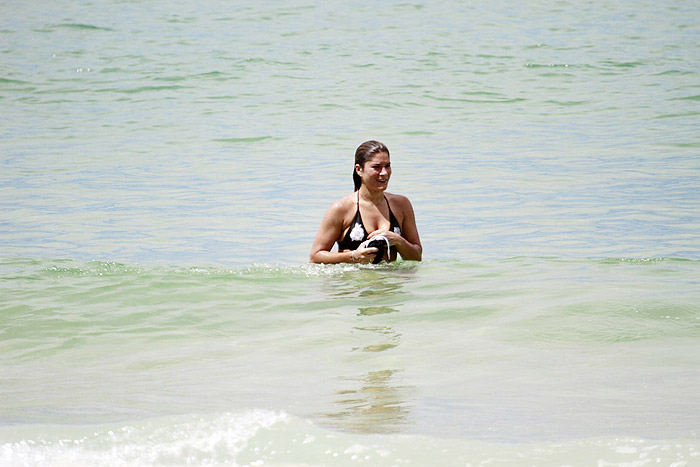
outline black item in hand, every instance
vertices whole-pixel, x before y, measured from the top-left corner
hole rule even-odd
[[[389,243],[387,238],[383,236],[377,236],[372,239],[367,243],[366,247],[368,248],[373,247],[378,249],[372,264],[377,264],[381,262],[384,258],[388,248]]]

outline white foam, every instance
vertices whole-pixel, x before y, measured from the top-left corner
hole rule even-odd
[[[242,413],[227,413],[214,416],[189,416],[152,420],[114,428],[90,429],[90,435],[68,436],[62,431],[38,441],[30,440],[21,440],[0,445],[0,465],[55,466],[129,466],[141,467],[159,465],[208,465],[221,464],[236,467],[236,455],[246,447],[248,441],[262,428],[268,428],[287,419],[287,414],[262,410],[253,410]]]

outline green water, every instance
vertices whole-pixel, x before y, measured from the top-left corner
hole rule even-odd
[[[486,264],[444,261],[365,268],[305,266],[282,268],[260,266],[243,269],[140,267],[112,263],[38,262],[4,262],[2,352],[7,379],[1,418],[12,423],[96,423],[148,415],[154,417],[192,411],[200,414],[225,409],[267,408],[284,410],[329,426],[357,432],[421,433],[503,440],[593,437],[604,433],[670,437],[696,435],[697,339],[700,329],[697,288],[693,286],[698,270],[698,261],[677,260],[631,261],[621,260],[571,261],[543,258],[517,258]]]

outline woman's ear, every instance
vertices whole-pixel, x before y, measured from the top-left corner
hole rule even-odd
[[[362,170],[362,166],[361,168],[360,164],[355,164],[355,173],[358,173],[356,174],[361,175]]]

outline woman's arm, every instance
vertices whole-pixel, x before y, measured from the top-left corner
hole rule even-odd
[[[402,258],[408,260],[422,261],[422,246],[417,229],[414,211],[412,206],[408,198],[403,197],[405,206],[404,211],[404,216],[402,228],[402,238],[404,241],[402,246],[401,241],[397,242],[397,249]]]
[[[370,263],[374,258],[374,253],[378,252],[377,248],[365,248],[361,246],[356,250],[352,251],[332,252],[331,250],[335,242],[341,235],[343,228],[343,224],[344,210],[340,202],[335,202],[329,207],[322,220],[311,249],[309,258],[311,263],[323,263],[327,264],[348,263]]]

